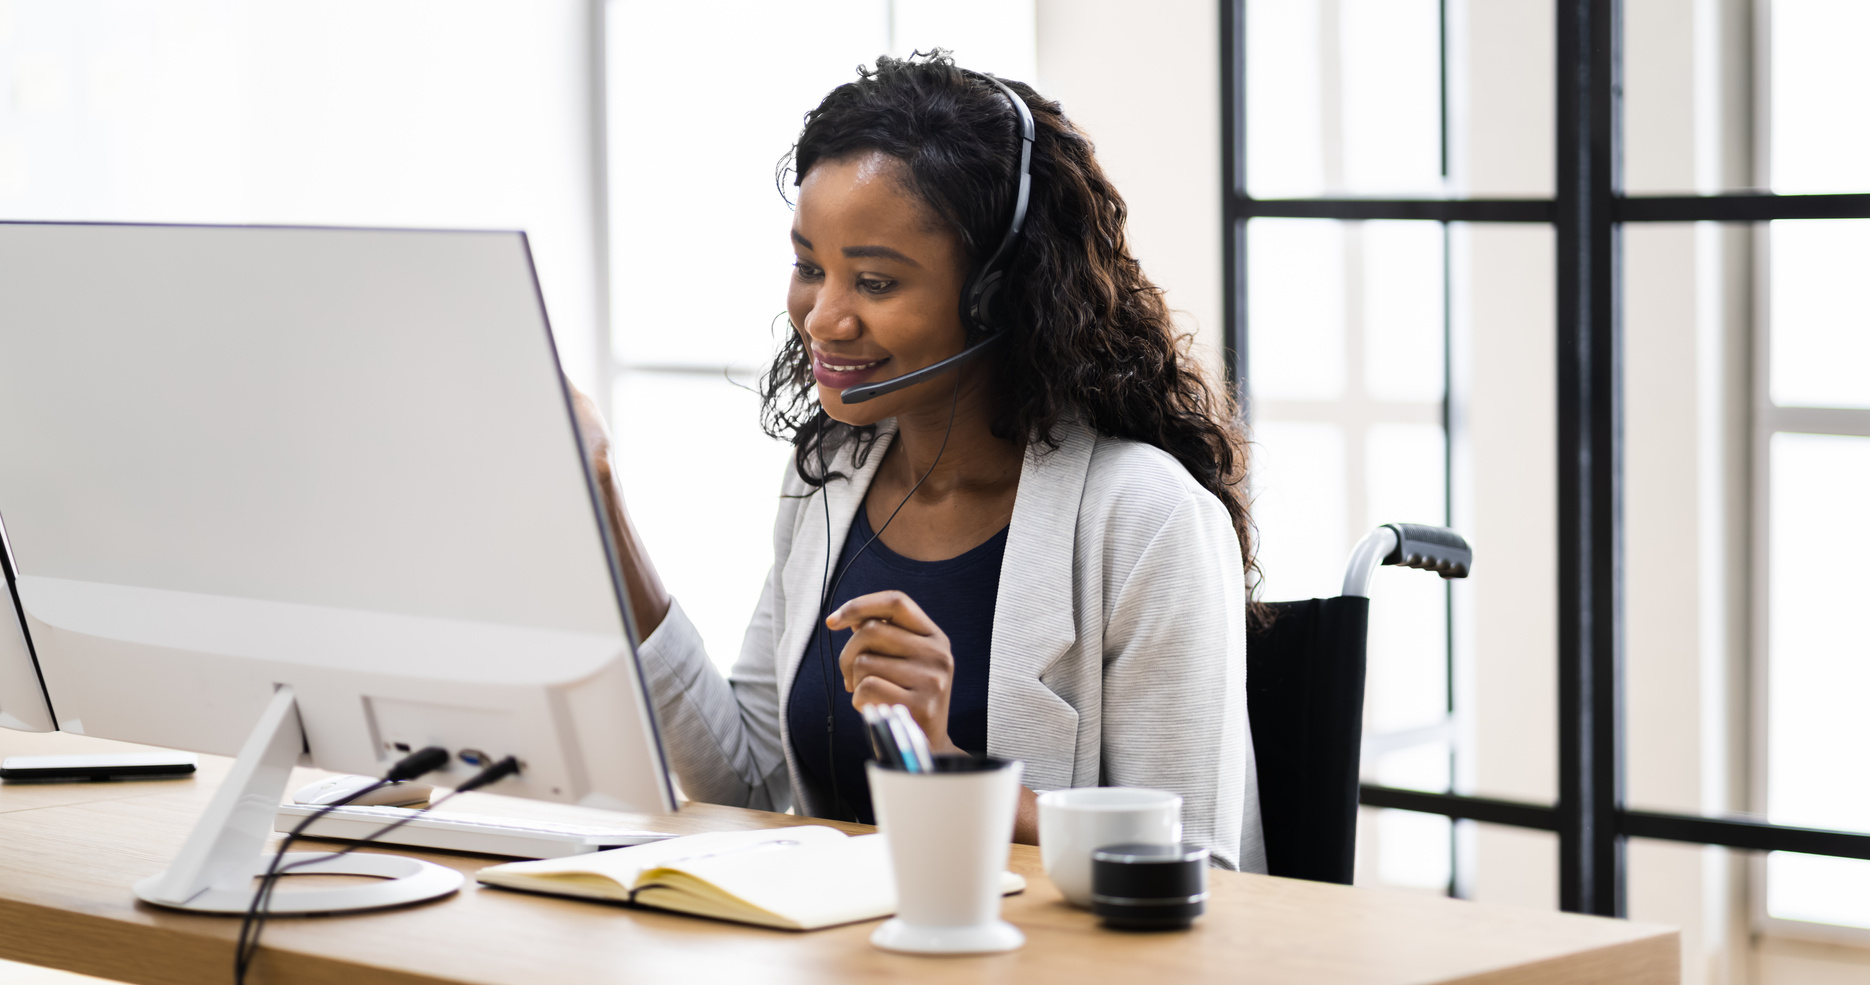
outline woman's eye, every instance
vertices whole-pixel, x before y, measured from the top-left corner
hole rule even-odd
[[[868,293],[877,294],[882,293],[894,286],[895,281],[865,278],[858,281],[861,289]]]
[[[822,271],[814,266],[798,260],[794,265],[796,272],[801,279],[810,280],[816,279],[822,275]]]

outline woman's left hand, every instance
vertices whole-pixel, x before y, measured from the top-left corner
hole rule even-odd
[[[906,706],[929,740],[931,751],[938,754],[966,754],[950,740],[947,726],[954,667],[950,640],[913,600],[900,591],[887,591],[854,598],[827,616],[826,624],[831,630],[854,629],[840,656],[840,667],[854,706],[860,709],[871,704],[898,704]],[[1016,809],[1013,842],[1038,845],[1036,793],[1022,785]]]
[[[825,623],[833,631],[852,629],[854,633],[841,652],[840,667],[854,706],[860,709],[870,704],[906,706],[926,735],[933,753],[961,753],[948,736],[948,721],[954,662],[949,639],[912,599],[901,591],[886,591],[853,598],[830,614]]]

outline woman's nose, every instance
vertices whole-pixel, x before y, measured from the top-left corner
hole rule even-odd
[[[806,333],[815,339],[840,340],[855,338],[861,333],[861,324],[852,304],[853,296],[850,291],[841,291],[829,284],[820,288],[805,323]]]

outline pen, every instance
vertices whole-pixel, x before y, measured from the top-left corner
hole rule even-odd
[[[890,708],[902,726],[908,742],[908,751],[917,760],[916,772],[932,772],[934,767],[932,754],[926,736],[905,706],[895,705]]]
[[[910,772],[920,772],[920,765],[915,759],[912,746],[900,719],[895,712],[896,706],[885,706],[879,709],[881,724],[890,740],[890,744],[897,758],[897,767]]]
[[[929,740],[907,708],[891,704],[885,711],[897,723],[899,734],[898,742],[903,750],[903,759],[913,759],[914,765],[909,767],[920,775],[935,771],[935,757],[929,753]]]
[[[866,733],[876,760],[885,767],[902,768],[902,761],[893,739],[884,723],[884,719],[880,705],[865,705],[860,711],[865,721]]]

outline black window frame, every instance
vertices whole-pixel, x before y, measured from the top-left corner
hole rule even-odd
[[[1626,842],[1630,837],[1870,860],[1870,834],[1779,825],[1741,816],[1707,816],[1628,809],[1624,801],[1624,703],[1622,227],[1633,222],[1759,223],[1773,220],[1870,218],[1870,194],[1782,195],[1750,192],[1680,196],[1622,195],[1622,1],[1556,0],[1556,195],[1551,198],[1363,198],[1255,199],[1245,183],[1246,0],[1220,0],[1224,310],[1224,360],[1230,383],[1245,394],[1247,352],[1245,230],[1255,217],[1541,224],[1556,227],[1557,347],[1559,777],[1557,803],[1543,804],[1362,784],[1361,804],[1556,833],[1559,838],[1560,908],[1570,912],[1626,916]],[[1442,115],[1446,118],[1446,56]]]

